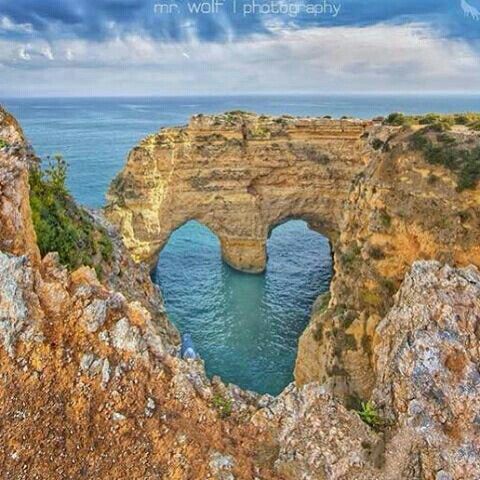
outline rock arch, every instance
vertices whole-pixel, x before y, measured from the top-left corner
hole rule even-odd
[[[120,228],[127,246],[135,258],[153,265],[172,231],[193,218],[207,226],[219,237],[224,260],[234,268],[251,273],[261,273],[266,267],[266,242],[273,226],[289,218],[304,218],[313,228],[326,236],[334,243],[339,234],[343,208],[353,180],[365,167],[370,150],[362,138],[371,123],[365,121],[316,119],[272,118],[238,112],[214,117],[196,116],[187,127],[165,129],[145,139],[130,154],[125,168],[113,183],[109,193],[108,215]]]

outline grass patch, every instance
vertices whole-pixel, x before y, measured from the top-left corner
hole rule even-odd
[[[375,260],[381,260],[385,258],[385,254],[383,250],[380,246],[376,245],[371,245],[368,249],[368,253],[369,257]]]
[[[228,418],[232,413],[232,401],[222,396],[222,395],[217,394],[212,398],[212,403],[214,407],[218,412],[221,418]]]
[[[371,427],[378,427],[383,423],[381,418],[375,406],[370,400],[366,402],[361,402],[361,407],[357,412],[362,421]]]
[[[375,290],[362,289],[360,295],[361,302],[369,306],[374,308],[378,308],[382,303],[382,298],[380,294]]]
[[[113,253],[113,245],[106,232],[96,227],[88,216],[85,211],[76,205],[66,187],[67,169],[67,164],[61,156],[56,156],[46,169],[42,169],[40,164],[31,168],[29,177],[30,187],[30,203],[34,227],[36,232],[38,245],[42,256],[50,252],[57,252],[61,263],[71,270],[84,265],[96,268],[97,273],[101,273],[100,262],[111,260]]]
[[[326,291],[323,295],[322,293],[317,300],[314,305],[313,312],[314,315],[318,315],[324,313],[327,309],[331,299],[331,293]]]
[[[392,219],[385,209],[383,209],[379,211],[379,220],[381,224],[385,229],[389,229],[391,227]]]
[[[353,244],[343,253],[341,255],[341,261],[344,266],[352,266],[359,258],[361,251],[359,246],[355,244]]]

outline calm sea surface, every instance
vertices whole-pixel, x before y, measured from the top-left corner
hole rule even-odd
[[[217,238],[206,228],[193,221],[174,233],[161,255],[156,274],[157,281],[161,287],[170,317],[182,332],[190,332],[210,374],[259,392],[278,393],[291,381],[298,339],[307,324],[313,300],[328,288],[331,277],[331,256],[327,240],[309,229],[303,221],[292,221],[275,228],[268,245],[269,261],[266,274],[254,276],[238,273],[222,263]],[[0,100],[19,120],[38,155],[46,157],[60,152],[70,164],[69,187],[79,203],[94,207],[102,206],[108,185],[124,163],[127,153],[140,139],[162,127],[185,124],[190,116],[197,113],[216,113],[239,109],[268,114],[351,116],[369,118],[397,111],[409,113],[480,111],[480,96],[271,96],[152,98],[38,99],[2,99],[0,93]]]

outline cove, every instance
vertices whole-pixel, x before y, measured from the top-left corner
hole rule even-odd
[[[266,272],[257,276],[236,271],[222,261],[219,240],[208,228],[193,220],[173,233],[160,255],[154,278],[162,292],[169,317],[182,333],[191,333],[197,350],[205,362],[207,374],[220,376],[224,382],[231,382],[245,389],[277,395],[292,381],[298,341],[309,321],[312,305],[318,296],[329,289],[332,273],[332,260],[329,242],[325,237],[309,229],[306,221],[292,220],[275,228],[267,244],[268,260]]]

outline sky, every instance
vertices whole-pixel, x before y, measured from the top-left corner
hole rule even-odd
[[[480,92],[480,0],[132,0],[0,0],[0,96],[211,95],[302,93],[341,93]]]

